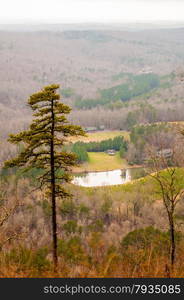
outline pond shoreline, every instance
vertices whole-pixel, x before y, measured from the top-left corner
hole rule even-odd
[[[138,178],[143,177],[144,177],[144,175],[141,171],[145,169],[140,167],[132,168],[134,167],[131,168],[121,169],[111,170],[113,171],[96,172],[76,173],[74,175],[72,182],[75,185],[77,185],[85,187],[108,186],[113,185],[117,185],[124,184]]]
[[[94,173],[106,172],[118,170],[124,171],[128,169],[144,168],[144,166],[142,165],[132,165],[128,166],[128,165],[125,167],[121,168],[105,169],[107,170],[102,169],[104,170],[84,170],[86,169],[77,170],[77,167],[76,170],[72,170],[72,174],[83,174],[92,173],[96,172]]]

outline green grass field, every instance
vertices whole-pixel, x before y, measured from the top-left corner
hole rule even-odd
[[[75,172],[79,172],[102,171],[107,171],[117,169],[122,169],[128,167],[128,165],[125,159],[120,158],[120,156],[118,152],[113,156],[111,156],[103,152],[90,152],[89,154],[88,152],[89,158],[89,162],[87,163],[82,164],[79,168],[76,168]]]
[[[80,172],[101,171],[106,171],[118,169],[122,169],[128,167],[128,165],[125,159],[120,158],[119,154],[118,152],[115,156],[111,156],[103,152],[90,152],[89,154],[88,152],[89,158],[89,162],[83,164],[79,167],[75,167],[72,172]],[[98,142],[112,138],[112,139],[116,137],[117,136],[122,136],[126,139],[125,140],[129,141],[129,132],[125,131],[100,131],[92,133],[88,133],[86,137],[72,137],[71,140],[72,142],[81,141],[88,143],[86,142],[91,142],[93,141]]]
[[[97,131],[99,132],[89,133],[85,136],[87,137],[72,137],[70,140],[73,142],[80,141],[87,142],[94,142],[92,141],[98,142],[112,138],[112,139],[117,136],[123,136],[128,142],[129,138],[129,132],[125,131]]]

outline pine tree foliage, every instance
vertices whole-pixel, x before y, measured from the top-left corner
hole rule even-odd
[[[17,134],[11,134],[8,141],[14,144],[23,144],[23,150],[14,158],[5,162],[5,167],[22,167],[27,170],[34,168],[37,168],[43,170],[42,175],[38,177],[39,187],[42,188],[47,189],[47,192],[50,196],[52,204],[53,245],[53,255],[55,267],[57,264],[57,232],[56,209],[56,198],[59,197],[63,198],[71,195],[69,193],[65,188],[63,184],[71,181],[70,168],[76,164],[76,156],[74,153],[63,150],[63,147],[67,140],[68,135],[69,136],[85,135],[81,127],[69,123],[66,117],[70,112],[71,108],[60,101],[60,96],[57,92],[59,85],[54,84],[49,86],[44,87],[41,91],[34,94],[28,99],[28,103],[34,113],[33,114],[34,118],[28,130],[23,131]]]

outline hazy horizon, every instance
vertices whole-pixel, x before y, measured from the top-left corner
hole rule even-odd
[[[62,22],[46,21],[28,21],[20,20],[16,22],[10,22],[4,23],[0,21],[0,25],[34,25],[76,25],[74,24],[83,25],[107,25],[124,25],[129,24],[127,25],[138,24],[151,24],[155,25],[160,24],[166,25],[173,24],[184,24],[184,20],[178,20],[174,21],[166,20],[155,20],[151,21],[147,20],[133,21],[124,21],[120,22],[120,21],[115,22],[111,21],[106,22],[94,21],[83,21],[79,22],[75,21]]]
[[[184,2],[180,0],[131,0],[127,1],[117,0],[67,0],[67,2],[63,0],[33,0],[29,2],[21,0],[8,0],[1,4],[0,19],[0,24],[66,24],[97,23],[110,24],[125,23],[145,23],[170,22],[175,23],[184,22],[184,17],[183,13],[184,9]]]

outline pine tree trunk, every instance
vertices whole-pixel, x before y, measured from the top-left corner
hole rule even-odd
[[[56,210],[56,200],[55,181],[55,169],[54,150],[54,129],[55,123],[54,116],[53,101],[52,99],[51,107],[52,111],[51,114],[52,119],[51,136],[50,155],[50,159],[51,177],[51,192],[52,210],[52,219],[53,237],[53,254],[54,270],[57,271],[58,258],[57,253],[57,229]]]

